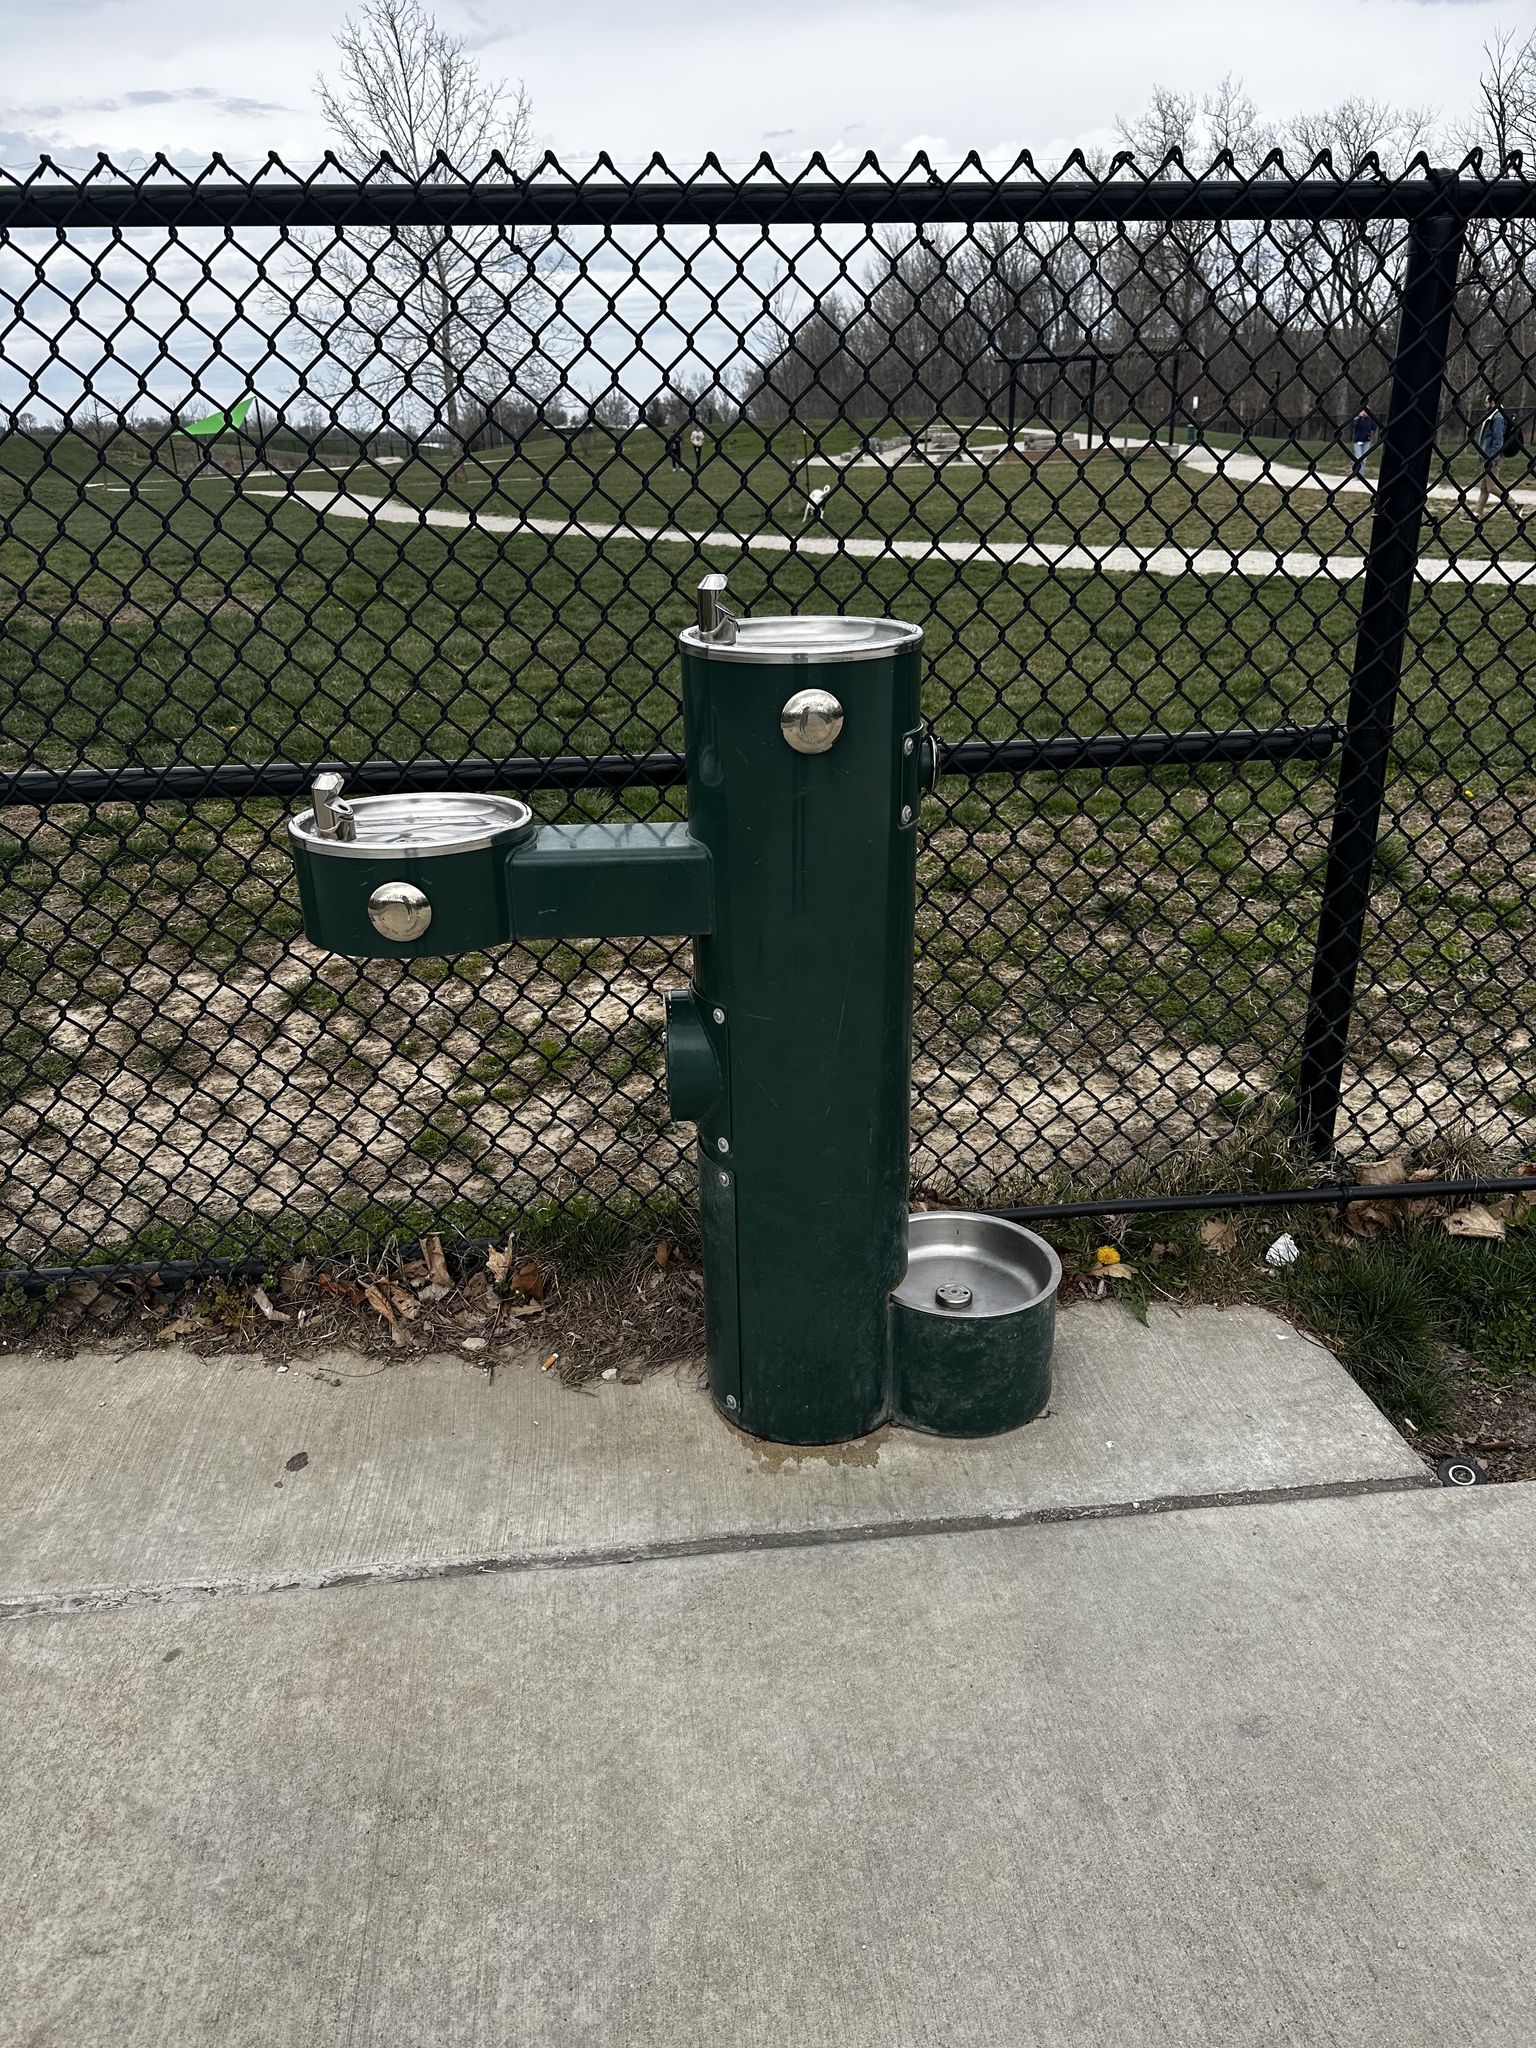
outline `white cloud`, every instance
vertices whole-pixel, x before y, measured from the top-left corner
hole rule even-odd
[[[1473,99],[1481,44],[1510,9],[1503,0],[1300,0],[1236,7],[1210,0],[890,0],[784,0],[771,12],[719,9],[702,25],[694,0],[586,0],[525,15],[514,29],[493,0],[442,0],[439,13],[481,51],[483,63],[526,80],[541,136],[573,163],[606,151],[630,167],[657,149],[685,168],[713,149],[729,165],[752,161],[765,146],[796,160],[817,147],[845,163],[869,148],[900,162],[925,141],[934,159],[952,163],[973,148],[996,164],[1024,141],[1042,158],[1110,137],[1117,115],[1134,113],[1155,81],[1206,91],[1230,70],[1241,75],[1266,114],[1277,118],[1354,93],[1459,112]],[[187,158],[217,148],[258,161],[270,148],[302,165],[326,142],[312,93],[313,74],[327,64],[346,0],[266,0],[259,10],[212,9],[189,0],[10,0],[0,145],[15,168],[41,133],[58,145]]]
[[[1237,72],[1267,118],[1280,119],[1355,93],[1458,115],[1473,102],[1482,44],[1508,9],[1503,0],[1297,0],[1239,8],[1204,0],[882,0],[781,0],[773,14],[718,9],[703,32],[694,0],[575,0],[508,26],[498,0],[441,0],[442,18],[461,27],[487,67],[523,77],[541,134],[575,168],[604,151],[634,170],[656,150],[685,172],[712,150],[731,168],[771,151],[789,169],[818,149],[840,175],[852,174],[868,150],[900,169],[920,150],[943,169],[974,151],[992,172],[1029,147],[1042,165],[1114,141],[1116,117],[1137,112],[1155,81],[1200,93]],[[104,151],[134,167],[161,150],[190,171],[215,150],[254,169],[272,149],[297,169],[316,161],[327,143],[312,91],[346,0],[264,0],[260,10],[219,10],[185,0],[10,0],[0,162],[24,174],[42,150],[75,167]],[[262,236],[217,251],[217,285],[204,281],[196,236],[173,248],[149,235],[113,252],[105,286],[81,287],[78,262],[53,252],[48,281],[76,295],[76,311],[46,288],[25,302],[39,332],[22,334],[0,386],[0,407],[37,394],[67,406],[90,385],[110,404],[144,392],[158,404],[185,404],[192,388],[225,403],[249,382],[280,401],[312,362],[314,345],[293,322],[266,336],[236,321],[228,294],[251,289]],[[570,281],[572,315],[596,326],[586,383],[600,382],[614,362],[637,395],[694,346],[722,362],[787,263],[811,292],[825,288],[860,231],[728,228],[712,239],[697,231],[621,231],[592,250],[588,278]],[[119,338],[106,345],[127,295],[143,285],[146,254],[156,282]],[[106,245],[81,235],[76,247],[90,255]],[[646,331],[639,355],[623,323]],[[723,324],[708,296],[722,293]],[[680,280],[687,259],[698,284]]]

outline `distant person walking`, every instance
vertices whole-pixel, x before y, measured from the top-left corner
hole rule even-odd
[[[1366,460],[1380,432],[1379,424],[1363,402],[1351,423],[1350,432],[1354,454],[1354,473],[1357,478],[1364,478],[1366,473]]]
[[[705,437],[702,428],[697,424],[691,429],[690,440],[693,453],[693,462],[695,475],[700,470]]]
[[[673,431],[666,441],[666,453],[670,466],[680,472],[683,468],[681,431]]]
[[[1497,485],[1499,464],[1509,450],[1510,422],[1502,402],[1490,393],[1488,410],[1477,430],[1474,443],[1483,465],[1476,511],[1479,518],[1484,515],[1490,494]]]

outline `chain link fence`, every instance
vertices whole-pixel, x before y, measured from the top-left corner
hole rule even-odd
[[[350,963],[304,943],[281,820],[319,765],[343,767],[353,789],[504,787],[530,793],[541,816],[677,815],[682,762],[674,644],[700,573],[723,568],[743,609],[887,612],[922,622],[941,773],[921,852],[913,1171],[917,1196],[1020,1209],[1325,1194],[1367,1159],[1493,1188],[1514,1177],[1536,1134],[1530,928],[1536,843],[1531,420],[1536,319],[1536,182],[1473,158],[1457,170],[1192,176],[1179,161],[1110,176],[909,172],[591,175],[343,176],[56,170],[0,185],[0,1262],[31,1275],[88,1260],[182,1260],[439,1228],[475,1230],[534,1199],[682,1194],[690,1171],[661,1090],[661,990],[688,976],[685,947],[554,943],[443,963]]]

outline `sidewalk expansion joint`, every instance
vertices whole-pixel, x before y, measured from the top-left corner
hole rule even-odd
[[[87,1588],[56,1593],[0,1594],[0,1622],[109,1613],[132,1608],[284,1593],[345,1590],[496,1575],[610,1567],[924,1537],[957,1536],[1223,1507],[1248,1507],[1418,1491],[1435,1484],[1427,1467],[1422,1476],[1400,1475],[1328,1483],[1166,1497],[1079,1506],[1061,1506],[769,1532],[745,1531],[584,1548],[517,1551],[435,1561],[422,1560],[346,1567],[258,1579],[189,1581],[121,1588]]]

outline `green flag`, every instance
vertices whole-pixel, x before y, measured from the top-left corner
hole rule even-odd
[[[237,431],[242,425],[254,399],[247,395],[231,409],[217,412],[202,420],[179,427],[174,431],[197,437],[212,437],[228,431]]]

